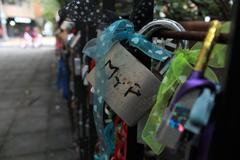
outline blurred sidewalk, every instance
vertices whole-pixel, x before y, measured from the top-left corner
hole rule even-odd
[[[66,101],[63,100],[62,95],[56,87],[55,82],[55,68],[53,68],[54,60],[54,47],[44,47],[40,49],[24,49],[12,47],[2,47],[0,50],[0,160],[77,160],[77,154],[75,150],[71,129],[71,125]]]
[[[4,40],[0,39],[0,47],[21,47],[21,46],[23,39],[21,38],[9,38],[8,40]],[[43,48],[45,46],[54,46],[55,44],[55,37],[43,37],[43,46],[42,44]]]

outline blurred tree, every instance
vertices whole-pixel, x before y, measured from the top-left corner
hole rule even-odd
[[[61,7],[66,3],[66,0],[56,0],[59,4]]]
[[[220,20],[229,20],[231,11],[231,6],[232,0],[180,0],[182,1],[176,0],[156,0],[155,12],[156,16],[161,17],[167,17],[176,20],[204,20],[208,15],[212,19],[216,18]]]
[[[40,0],[42,6],[43,14],[43,18],[46,20],[50,21],[54,21],[56,14],[60,7],[60,2],[57,0]]]

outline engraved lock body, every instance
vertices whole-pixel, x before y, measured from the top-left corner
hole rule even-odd
[[[142,64],[126,49],[119,43],[116,43],[111,49],[105,59],[105,63],[101,65],[103,70],[104,68],[106,73],[107,78],[106,83],[107,88],[106,89],[105,101],[115,113],[119,115],[129,126],[134,126],[143,115],[152,105],[154,100],[154,96],[160,83],[160,81],[155,77],[151,71],[150,71]],[[95,68],[87,76],[88,81],[95,87]]]
[[[100,70],[106,73],[106,88],[104,98],[106,102],[112,109],[116,113],[130,126],[135,125],[149,109],[153,106],[160,83],[160,80],[148,69],[142,64],[126,49],[119,43],[115,43],[104,57],[106,59],[101,59],[101,66],[99,66]],[[156,46],[152,44],[140,36],[135,36],[134,38],[128,39],[131,44],[136,47],[140,45],[145,49],[145,53],[150,57],[158,57],[159,60],[164,61],[171,56],[171,52]],[[87,76],[88,80],[92,85],[95,89],[96,83],[96,67]],[[134,36],[129,32],[125,32],[130,28],[129,24],[124,26],[126,30],[121,30],[122,28],[118,29],[130,37]],[[150,30],[145,30],[150,32],[155,29],[152,25],[149,25]],[[115,30],[111,26],[108,33]],[[101,35],[100,40],[106,37]],[[180,28],[174,23],[174,24],[180,31]],[[117,37],[122,34],[116,34]],[[103,41],[102,43],[104,46],[105,44]],[[144,45],[147,44],[149,48]],[[101,100],[104,97],[100,97]],[[93,41],[88,45],[90,45]]]

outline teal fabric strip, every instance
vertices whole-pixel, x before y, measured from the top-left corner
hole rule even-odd
[[[199,97],[194,104],[189,116],[188,120],[185,125],[184,127],[188,130],[196,134],[199,134],[202,127],[207,125],[213,109],[214,105],[215,98],[215,94],[208,88],[204,88],[203,92]]]
[[[111,139],[106,138],[108,137],[104,134],[103,111],[103,106],[106,89],[106,80],[107,80],[105,72],[102,69],[105,63],[105,57],[113,45],[123,40],[127,40],[130,45],[137,48],[143,52],[143,53],[151,58],[161,61],[163,61],[172,56],[171,52],[156,45],[151,43],[141,35],[134,32],[134,25],[130,21],[122,19],[115,22],[105,29],[101,35],[97,38],[91,40],[84,46],[83,53],[92,58],[96,60],[96,81],[94,101],[94,114],[95,124],[97,129],[98,135],[101,141],[102,149],[102,155],[107,155],[108,157],[111,153],[109,152],[112,151],[112,145],[109,146]]]
[[[112,122],[108,124],[107,124],[103,131],[106,144],[108,146],[107,148],[107,150],[108,148],[107,153],[110,154],[114,153],[115,146],[114,142],[115,134],[115,130],[114,123]]]
[[[150,42],[142,35],[135,33],[134,28],[134,26],[130,21],[122,19],[115,22],[111,25],[104,31],[103,32],[99,38],[96,38],[89,41],[85,46],[83,50],[83,53],[94,59],[99,60],[99,58],[102,59],[104,55],[106,55],[111,48],[114,44],[123,40],[127,40],[129,44],[130,45],[137,48],[150,57],[157,60],[162,61],[166,60],[166,58],[171,57],[172,53],[171,52],[156,45]]]

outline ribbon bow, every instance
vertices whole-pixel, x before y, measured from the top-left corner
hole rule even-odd
[[[130,45],[139,49],[145,54],[151,58],[161,61],[163,61],[170,57],[171,57],[172,53],[152,43],[145,39],[142,35],[135,33],[133,24],[130,21],[122,19],[115,22],[105,29],[101,35],[97,38],[91,40],[84,46],[83,53],[96,60],[96,81],[94,101],[94,113],[95,124],[97,129],[98,135],[102,143],[102,153],[108,155],[111,154],[106,152],[111,149],[105,144],[107,144],[105,136],[103,132],[104,128],[103,117],[103,102],[105,95],[106,83],[106,75],[102,68],[105,63],[105,57],[106,55],[114,44],[123,40],[127,40]]]
[[[171,64],[162,82],[159,89],[156,102],[150,113],[149,117],[142,133],[142,138],[148,145],[156,154],[160,154],[163,151],[164,147],[161,143],[156,140],[157,129],[158,129],[162,121],[164,113],[168,105],[171,98],[174,94],[178,86],[184,82],[187,78],[191,72],[193,68],[191,64],[195,64],[196,61],[198,56],[199,50],[178,50],[175,52],[175,56],[171,62]],[[209,68],[208,67],[205,73],[205,77],[206,77],[213,81],[217,82],[218,80],[214,72]]]
[[[123,19],[115,22],[103,31],[99,38],[96,38],[89,41],[85,46],[83,50],[83,53],[97,60],[102,59],[104,55],[106,55],[111,48],[114,44],[123,40],[127,40],[131,46],[138,48],[140,50],[148,56],[152,58],[160,61],[164,61],[165,60],[173,54],[171,52],[156,45],[146,40],[144,36],[139,34],[135,33],[134,28],[134,26],[130,21]]]

